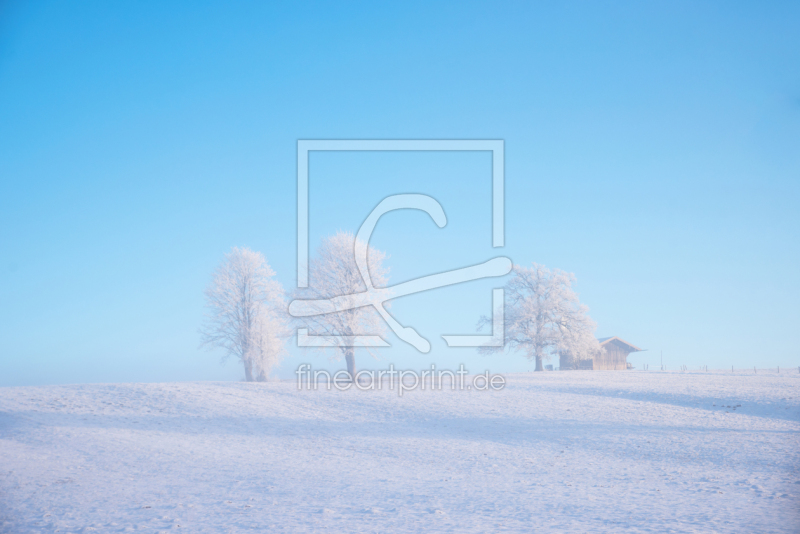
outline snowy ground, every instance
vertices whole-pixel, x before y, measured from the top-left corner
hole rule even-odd
[[[0,388],[0,532],[156,531],[174,529],[195,532],[269,531],[274,532],[434,532],[800,532],[800,372],[751,374],[615,371],[580,371],[509,375],[507,388],[501,392],[416,391],[399,398],[396,392],[298,392],[294,383],[172,383]]]

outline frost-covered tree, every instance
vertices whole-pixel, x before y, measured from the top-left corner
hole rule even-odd
[[[225,349],[225,357],[237,357],[244,364],[246,381],[265,381],[271,370],[285,353],[285,345],[288,333],[285,296],[281,284],[272,278],[275,274],[262,254],[249,249],[234,247],[214,273],[212,281],[205,291],[207,311],[205,323],[201,329],[202,346]]]
[[[531,268],[514,265],[512,277],[505,286],[504,309],[505,342],[503,347],[484,346],[479,349],[483,353],[501,351],[506,348],[512,351],[522,351],[529,360],[536,361],[535,371],[543,371],[542,362],[559,353],[567,354],[575,361],[592,358],[602,350],[593,334],[596,326],[588,314],[588,308],[580,303],[577,295],[572,288],[575,278],[573,274],[556,269],[552,270],[534,263]],[[491,325],[491,318],[482,317],[478,326]]]
[[[352,233],[341,231],[324,239],[313,258],[309,261],[309,287],[297,291],[296,298],[304,300],[329,299],[335,297],[343,297],[343,302],[350,298],[355,302],[357,297],[347,297],[366,291],[367,287],[357,267],[356,255],[361,254],[367,249],[367,263],[372,284],[376,288],[385,287],[388,280],[388,269],[383,264],[386,254],[355,238]],[[382,336],[386,331],[386,324],[373,306],[363,306],[345,310],[297,318],[299,326],[308,328],[309,334],[321,336]],[[344,357],[350,377],[354,377],[356,372],[355,361],[355,347],[349,346],[340,340],[335,348],[334,359]]]

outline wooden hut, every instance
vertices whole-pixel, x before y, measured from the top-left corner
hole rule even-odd
[[[644,350],[627,342],[616,336],[598,339],[599,344],[605,351],[593,359],[585,360],[578,362],[574,362],[570,355],[564,354],[560,354],[560,369],[564,370],[571,369],[604,370],[624,370],[632,367],[627,361],[627,357],[630,353]]]
[[[627,342],[616,336],[604,338],[598,339],[601,347],[605,349],[604,353],[594,359],[592,369],[597,370],[605,370],[628,369],[632,366],[627,362],[627,358],[630,353],[643,350]]]

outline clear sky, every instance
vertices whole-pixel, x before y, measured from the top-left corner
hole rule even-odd
[[[580,297],[598,324],[598,336],[617,335],[649,351],[630,356],[633,365],[658,365],[660,352],[668,366],[800,366],[798,235],[800,231],[800,2],[785,2],[293,3],[171,2],[11,2],[0,3],[0,385],[122,381],[237,380],[244,373],[233,361],[221,367],[219,354],[198,349],[204,290],[216,265],[234,244],[263,252],[288,290],[295,285],[296,145],[298,139],[504,139],[506,155],[506,248],[491,249],[488,202],[490,163],[487,154],[317,154],[311,160],[311,245],[339,229],[355,231],[381,197],[400,192],[426,193],[441,201],[449,217],[448,227],[439,230],[424,214],[392,213],[377,229],[372,244],[388,253],[392,283],[505,255],[520,265],[535,262],[576,273]],[[521,355],[477,356],[471,349],[447,350],[440,334],[473,333],[479,314],[488,312],[493,282],[484,281],[399,299],[392,308],[402,322],[415,326],[434,343],[431,354],[420,355],[394,338],[378,363],[359,355],[359,365],[412,367],[466,365],[472,371],[512,372],[533,368]],[[294,353],[277,372],[288,378],[299,363],[327,366],[327,358]]]

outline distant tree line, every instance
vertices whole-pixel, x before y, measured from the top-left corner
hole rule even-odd
[[[386,254],[358,241],[350,232],[340,232],[324,239],[310,263],[309,287],[286,293],[263,255],[247,248],[233,248],[224,258],[205,291],[207,314],[200,331],[202,347],[224,349],[223,359],[236,358],[243,365],[246,381],[265,381],[287,352],[286,345],[293,328],[306,327],[311,335],[321,335],[334,342],[334,346],[319,349],[332,351],[332,359],[344,359],[351,378],[356,374],[355,348],[341,340],[351,336],[386,335],[386,325],[376,310],[369,306],[340,311],[328,311],[312,317],[291,318],[287,312],[289,298],[310,299],[327,299],[355,294],[367,290],[355,262],[356,247],[368,247],[369,270],[374,286],[379,287],[387,285],[389,270],[384,265]],[[519,352],[535,363],[535,371],[542,371],[544,361],[564,354],[570,366],[579,367],[581,362],[593,358],[602,350],[594,336],[595,324],[588,315],[588,308],[580,302],[573,288],[575,275],[556,269],[551,270],[534,263],[531,268],[515,265],[506,286],[503,310],[493,311],[504,315],[504,345],[500,347],[479,347],[479,353],[488,354],[504,351]],[[478,328],[493,324],[491,317],[480,317]]]

